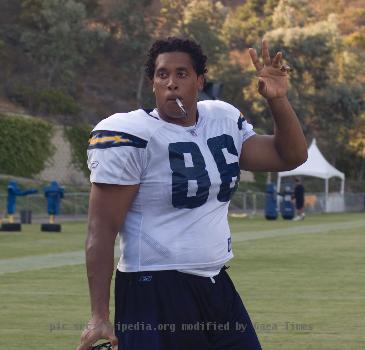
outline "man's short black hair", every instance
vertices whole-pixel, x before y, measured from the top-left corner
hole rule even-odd
[[[145,65],[145,71],[147,76],[152,80],[154,75],[155,69],[155,63],[157,58],[159,54],[167,52],[183,52],[189,54],[192,60],[193,67],[198,76],[207,73],[206,63],[207,57],[203,52],[201,46],[193,40],[174,37],[168,37],[167,39],[159,40],[155,41],[151,47],[149,51],[147,61]]]

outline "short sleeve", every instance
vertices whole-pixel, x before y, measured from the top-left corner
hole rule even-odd
[[[88,167],[90,171],[90,182],[123,185],[139,184],[141,180],[144,164],[145,149],[148,142],[133,135],[120,132],[101,130],[103,131],[93,131],[90,138],[87,152],[88,158]]]
[[[200,101],[198,104],[198,107],[209,115],[214,117],[220,121],[224,115],[227,119],[231,120],[232,124],[231,124],[235,131],[235,134],[239,139],[241,143],[243,143],[252,136],[256,134],[251,124],[247,122],[243,115],[237,108],[230,104],[226,102],[218,100],[208,100],[204,101]]]
[[[243,143],[252,136],[256,135],[255,130],[254,132],[252,124],[248,123],[245,119],[242,113],[241,112],[239,116],[237,122],[238,128],[240,132],[242,140],[242,144]]]

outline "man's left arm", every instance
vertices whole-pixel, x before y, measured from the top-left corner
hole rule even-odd
[[[307,144],[300,124],[295,112],[287,99],[288,82],[287,71],[281,67],[282,54],[278,52],[272,61],[269,55],[267,40],[263,40],[262,47],[262,53],[263,63],[259,62],[256,51],[251,48],[249,52],[253,63],[259,76],[258,91],[268,102],[274,121],[274,135],[254,135],[244,142],[240,158],[240,165],[241,169],[256,171],[278,171],[289,170],[295,168],[306,161],[307,157]]]

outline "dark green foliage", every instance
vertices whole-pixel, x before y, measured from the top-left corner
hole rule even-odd
[[[290,99],[302,123],[306,135],[309,140],[315,137],[320,141],[321,149],[332,164],[336,165],[337,160],[344,154],[350,138],[349,132],[356,121],[365,110],[364,96],[365,90],[358,82],[353,80],[351,73],[341,68],[343,58],[351,55],[340,39],[336,28],[332,23],[328,22],[319,22],[304,28],[293,28],[276,30],[269,34],[269,38],[273,52],[281,50],[288,59],[289,65],[294,69],[290,74],[291,88],[289,92]],[[356,65],[356,60],[347,65],[351,68]],[[350,172],[348,168],[343,168],[348,176]]]
[[[105,19],[110,32],[110,35],[106,41],[107,55],[117,67],[117,74],[122,76],[123,81],[128,81],[128,89],[123,90],[123,98],[136,100],[135,106],[147,105],[143,96],[143,86],[146,81],[144,71],[144,66],[147,52],[154,39],[153,34],[156,28],[156,19],[150,8],[152,1],[148,0],[137,1],[131,0],[125,0],[121,2],[115,2],[110,4],[109,12]]]
[[[46,162],[52,155],[54,151],[51,141],[53,130],[53,126],[49,123],[36,118],[27,118],[15,116],[8,116],[0,115],[0,173],[18,176],[30,177],[35,175],[42,171],[45,166]]]
[[[90,173],[87,164],[87,151],[89,136],[92,129],[91,125],[82,124],[84,125],[76,125],[71,127],[65,127],[65,134],[71,146],[72,161],[73,165],[84,173],[87,178]]]
[[[79,114],[80,108],[74,98],[66,94],[59,90],[55,89],[49,89],[47,90],[43,90],[37,93],[35,100],[36,108],[39,112],[47,114],[53,114],[74,115]]]
[[[70,86],[78,68],[84,65],[88,58],[104,40],[107,35],[105,31],[98,30],[86,25],[87,9],[84,4],[73,0],[22,0],[22,7],[20,16],[21,22],[24,28],[21,32],[20,42],[29,58],[37,65],[41,75],[47,82],[48,86],[56,85]],[[96,4],[91,4],[90,11],[95,10]]]
[[[241,110],[246,116],[246,113],[249,109],[249,101],[245,99],[242,91],[244,86],[248,85],[253,77],[248,74],[244,71],[240,65],[236,64],[227,64],[222,64],[221,69],[217,73],[215,79],[223,83],[224,84],[222,94],[219,98],[225,101],[229,101],[231,103],[237,108]]]
[[[244,49],[252,45],[257,41],[261,39],[267,30],[271,29],[273,10],[280,0],[248,0],[230,12],[227,22],[225,26],[226,34],[231,49]]]
[[[101,115],[133,109],[137,106],[155,107],[154,96],[142,69],[148,48],[155,39],[172,35],[186,35],[199,41],[208,57],[208,81],[219,81],[224,83],[222,99],[240,108],[247,118],[267,133],[273,133],[273,123],[267,103],[257,92],[257,80],[247,53],[247,47],[254,46],[260,50],[261,39],[265,36],[269,39],[271,53],[281,50],[287,63],[291,66],[289,98],[301,121],[308,141],[316,137],[326,157],[352,177],[365,178],[365,159],[362,143],[365,127],[358,128],[357,123],[364,110],[364,83],[365,34],[364,0],[251,0],[239,1],[183,0],[125,0],[121,1],[89,0],[2,0],[0,6],[0,93],[35,114],[41,115],[74,116],[72,122],[79,123],[83,121],[95,122]],[[80,160],[81,168],[85,167],[84,157]],[[356,147],[351,143],[356,133]],[[83,145],[79,151],[85,157]]]
[[[58,89],[46,89],[36,90],[29,86],[18,84],[8,91],[8,96],[30,110],[32,112],[36,114],[53,115],[77,115],[80,111],[80,107],[73,97]]]

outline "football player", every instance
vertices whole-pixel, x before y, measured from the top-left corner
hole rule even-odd
[[[226,271],[225,265],[233,256],[227,215],[229,203],[239,180],[240,169],[259,171],[281,171],[295,168],[307,159],[306,142],[296,115],[286,97],[288,86],[288,67],[282,65],[282,55],[280,51],[271,59],[266,39],[262,43],[262,62],[253,48],[248,51],[258,74],[258,92],[268,101],[275,126],[275,135],[256,135],[252,127],[235,107],[222,101],[198,101],[198,92],[203,89],[207,58],[197,43],[191,40],[176,38],[155,41],[149,52],[145,71],[151,80],[157,107],[153,110],[141,109],[127,113],[117,113],[101,121],[93,130],[89,141],[88,158],[92,185],[90,197],[86,258],[91,304],[92,317],[82,335],[78,350],[86,350],[96,341],[103,338],[110,341],[115,349],[132,350],[240,349],[257,350],[261,347],[246,310]],[[114,266],[114,242],[119,231],[121,255],[116,271],[115,292],[115,317],[113,326],[109,319],[109,295]]]

